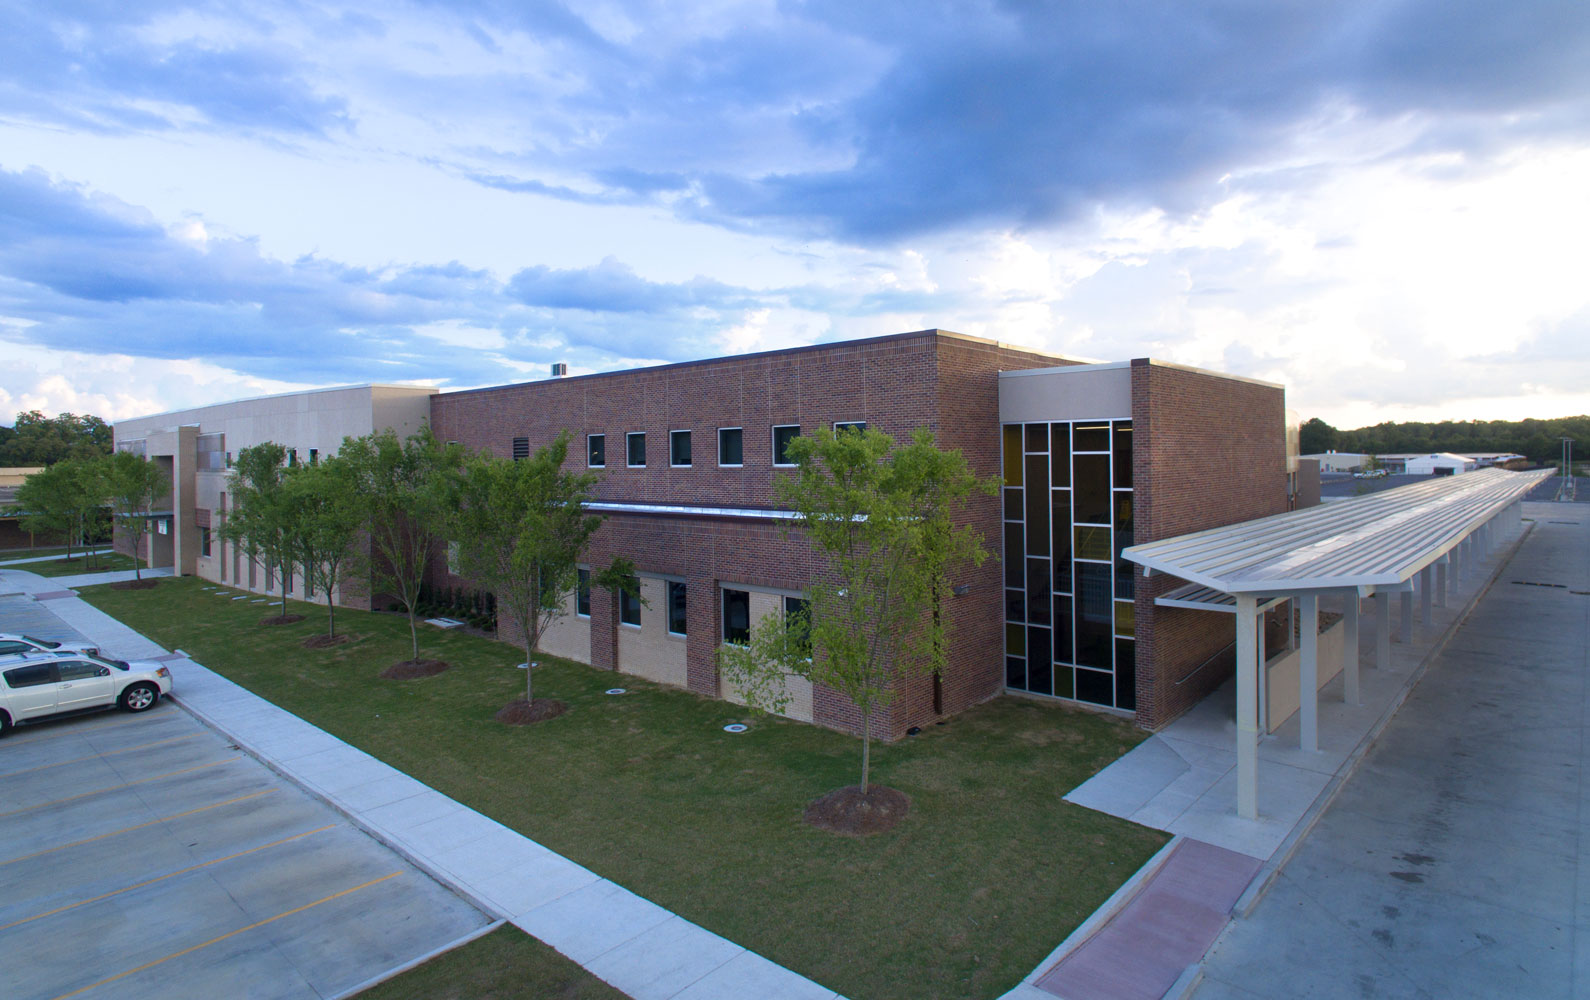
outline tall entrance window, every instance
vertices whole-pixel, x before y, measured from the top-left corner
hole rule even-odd
[[[1122,550],[1133,543],[1132,500],[1132,424],[1128,419],[1045,423],[1007,424],[1002,429],[1004,484],[1002,496],[1007,688],[1131,710],[1135,708],[1135,621],[1132,565],[1121,558]]]

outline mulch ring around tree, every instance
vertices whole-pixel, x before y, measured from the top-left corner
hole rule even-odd
[[[803,819],[807,824],[838,834],[860,837],[886,832],[896,826],[909,812],[910,798],[896,788],[871,784],[864,796],[859,786],[849,786],[835,790],[810,802],[805,809]]]
[[[110,584],[111,588],[115,590],[137,590],[150,589],[156,587],[159,581],[153,578],[137,580],[120,581]]]
[[[520,698],[505,706],[495,714],[496,721],[508,725],[521,726],[548,720],[561,715],[567,710],[566,704],[556,699],[539,698],[530,703]]]
[[[267,626],[273,626],[293,624],[303,620],[305,616],[294,614],[289,614],[285,615],[269,616],[261,619],[259,624]]]
[[[304,648],[311,649],[329,648],[351,642],[353,637],[346,633],[334,635],[317,634],[310,636],[303,640],[302,644]]]
[[[445,661],[430,659],[410,660],[396,662],[381,672],[380,676],[389,679],[407,680],[428,677],[442,673],[450,668],[450,664]]]

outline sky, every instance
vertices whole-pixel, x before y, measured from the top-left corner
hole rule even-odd
[[[894,3],[457,0],[363,4],[254,0],[248,4],[0,0],[0,423],[19,410],[91,412],[111,420],[300,387],[406,381],[457,389],[541,378],[560,360],[575,374],[937,327],[1099,361],[1147,356],[1285,383],[1289,408],[1347,429],[1384,420],[1511,419],[1590,413],[1590,7],[1581,0],[1332,0]]]

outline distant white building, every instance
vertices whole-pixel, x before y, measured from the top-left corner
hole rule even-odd
[[[1304,459],[1318,460],[1321,472],[1337,472],[1344,473],[1356,471],[1366,465],[1369,456],[1363,453],[1343,452],[1333,451],[1329,452],[1299,456]]]
[[[1475,459],[1457,454],[1444,452],[1410,457],[1406,460],[1404,471],[1409,474],[1426,475],[1453,475],[1476,469],[1479,465]]]

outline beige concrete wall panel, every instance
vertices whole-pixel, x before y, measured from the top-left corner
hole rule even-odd
[[[1131,369],[1125,366],[1100,369],[1079,365],[1077,370],[1030,373],[998,378],[1000,423],[1083,420],[1103,418],[1128,420],[1131,416]]]
[[[577,614],[577,596],[571,591],[564,604],[565,614],[556,620],[541,637],[540,649],[550,654],[583,663],[589,664],[591,653],[591,621],[589,617],[582,617]]]
[[[669,635],[667,631],[667,585],[665,580],[652,577],[641,577],[641,595],[647,603],[641,610],[641,626],[637,628],[620,623],[618,634],[618,669],[655,682],[678,687],[688,687],[688,669],[685,637]]]
[[[1267,732],[1273,732],[1290,719],[1299,709],[1301,685],[1300,680],[1302,650],[1298,648],[1281,653],[1266,662]],[[1317,686],[1322,689],[1341,672],[1343,663],[1344,622],[1337,621],[1319,634],[1317,650]]]
[[[813,685],[808,679],[794,676],[786,676],[782,689],[788,700],[785,710],[779,714],[798,721],[809,722],[814,721],[814,708]],[[750,594],[750,616],[754,626],[769,615],[782,616],[782,596],[753,590]],[[747,701],[742,691],[726,677],[722,681],[723,698],[736,704],[745,705]]]

